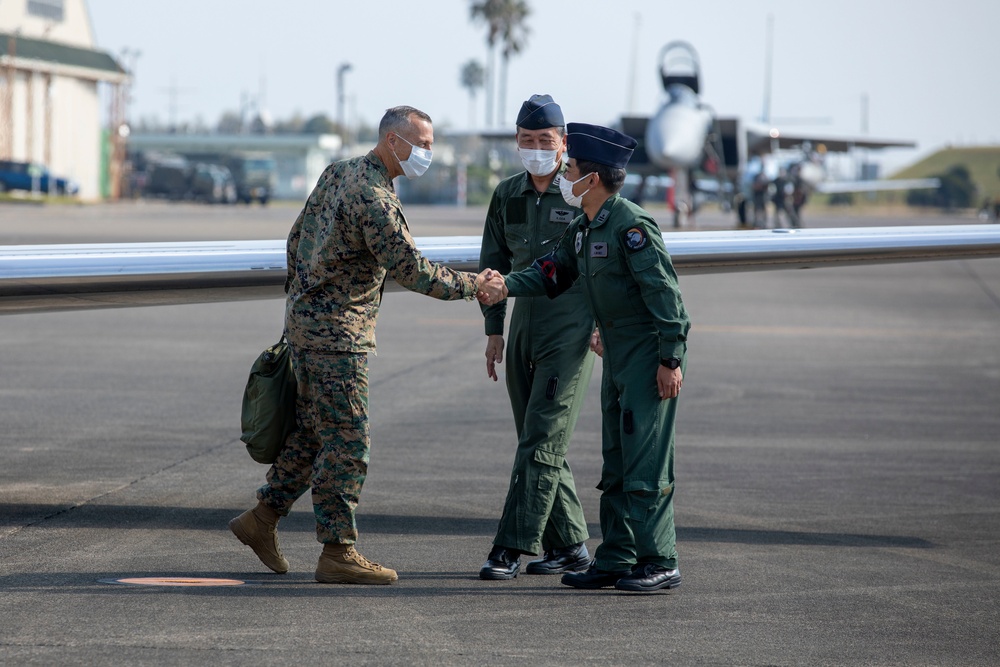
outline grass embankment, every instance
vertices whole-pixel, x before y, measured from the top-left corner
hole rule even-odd
[[[82,203],[78,198],[66,196],[42,196],[34,197],[29,194],[0,192],[0,204],[11,204],[34,205],[38,206],[51,204],[66,205],[78,205]]]
[[[946,172],[951,166],[964,165],[969,171],[972,179],[977,186],[979,198],[989,197],[994,198],[1000,197],[1000,145],[994,146],[951,148],[943,149],[893,175],[892,179],[927,178]]]
[[[939,176],[954,166],[963,165],[968,169],[971,177],[977,188],[977,194],[973,202],[973,209],[978,208],[983,199],[988,197],[992,200],[1000,197],[1000,145],[975,147],[949,148],[940,150],[892,175],[889,180],[930,178]],[[893,191],[888,190],[869,193],[852,193],[852,206],[831,206],[830,210],[844,209],[849,210],[866,209],[917,210],[906,206],[907,190]],[[811,200],[810,205],[828,206],[831,195],[816,194]]]

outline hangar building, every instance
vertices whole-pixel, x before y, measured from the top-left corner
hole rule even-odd
[[[115,108],[103,109],[98,84],[110,84],[114,87],[110,99],[114,101],[129,76],[110,54],[94,48],[94,36],[85,0],[0,0],[0,159],[45,164],[54,175],[69,177],[79,184],[81,199],[92,200],[102,197],[102,184],[107,183],[109,169],[114,170],[114,143],[102,139],[102,120],[107,117],[102,111],[114,116]]]

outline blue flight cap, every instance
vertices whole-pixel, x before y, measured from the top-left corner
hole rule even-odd
[[[567,148],[568,157],[581,161],[593,162],[624,170],[638,142],[631,137],[615,130],[605,127],[581,123],[570,123],[566,126]]]
[[[535,94],[523,103],[517,118],[516,125],[527,130],[535,130],[556,127],[561,127],[565,125],[563,114],[559,105],[555,103],[550,95],[539,95]]]

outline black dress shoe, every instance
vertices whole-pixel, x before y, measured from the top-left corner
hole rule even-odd
[[[586,545],[582,542],[578,544],[546,551],[543,558],[529,562],[525,570],[526,574],[557,574],[567,572],[575,572],[587,569],[591,561]]]
[[[480,570],[479,575],[481,579],[490,580],[507,580],[515,578],[519,572],[521,552],[501,546],[494,546],[489,554],[486,562]]]
[[[561,579],[561,583],[568,586],[585,589],[596,589],[613,586],[622,577],[630,574],[630,570],[616,570],[612,571],[602,570],[592,564],[587,571],[583,572],[569,573],[564,574]]]
[[[642,563],[635,566],[629,574],[619,579],[615,584],[615,588],[619,590],[643,592],[650,592],[662,589],[670,589],[681,585],[681,577],[679,569],[670,569],[651,563]]]

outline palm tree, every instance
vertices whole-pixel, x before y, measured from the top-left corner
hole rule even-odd
[[[499,123],[502,127],[505,123],[506,95],[508,64],[510,57],[520,53],[527,44],[527,37],[530,30],[525,24],[525,20],[530,13],[530,9],[525,0],[508,0],[505,4],[506,10],[502,27],[502,37],[503,47],[501,53],[502,73],[500,79],[500,87],[498,109]]]
[[[482,0],[478,2],[473,1],[470,7],[470,17],[473,22],[484,22],[487,27],[487,44],[486,97],[486,128],[492,127],[493,95],[495,76],[495,44],[500,31],[499,16],[499,7],[503,0]]]
[[[470,15],[473,22],[484,22],[487,27],[487,43],[489,56],[487,94],[487,126],[492,126],[493,101],[492,96],[495,78],[495,52],[498,39],[502,42],[502,65],[503,71],[500,83],[499,120],[503,124],[503,109],[505,104],[507,69],[509,58],[513,55],[521,52],[526,43],[529,30],[524,23],[531,10],[526,0],[472,0]]]
[[[469,91],[470,98],[469,115],[469,122],[470,128],[475,126],[475,99],[478,89],[483,87],[485,80],[485,71],[482,65],[477,61],[473,59],[468,61],[461,69],[460,74],[461,85]]]

